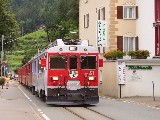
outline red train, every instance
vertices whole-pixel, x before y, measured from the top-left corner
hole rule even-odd
[[[35,94],[40,97],[45,99],[47,104],[70,105],[93,104],[97,104],[99,101],[98,91],[99,77],[99,67],[103,67],[103,60],[98,58],[98,53],[97,49],[93,47],[88,45],[88,41],[85,40],[77,42],[73,40],[67,42],[63,42],[60,38],[43,50],[27,63],[18,70],[19,80],[20,82],[31,89],[33,94]]]

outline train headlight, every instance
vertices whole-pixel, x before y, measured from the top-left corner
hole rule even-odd
[[[56,76],[50,78],[52,78],[52,80],[57,81],[58,81],[58,77]]]
[[[91,81],[95,80],[95,77],[93,76],[89,77],[88,79]]]

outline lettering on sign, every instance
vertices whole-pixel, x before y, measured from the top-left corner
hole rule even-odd
[[[107,40],[106,42],[107,38],[107,34],[106,29],[107,31],[106,25],[106,21],[104,20],[98,20],[97,23],[97,34],[96,32],[97,36],[97,47],[106,47],[106,44]]]
[[[118,62],[118,84],[125,84],[125,80],[126,76],[125,78],[126,74],[125,76],[126,72],[125,74],[126,71],[125,70],[126,66],[125,68],[125,63],[123,62]]]
[[[130,75],[130,80],[134,80],[133,81],[137,80],[141,80],[142,79],[142,75],[138,72],[135,70],[133,70],[131,76]]]
[[[128,66],[128,70],[152,70],[152,66]]]

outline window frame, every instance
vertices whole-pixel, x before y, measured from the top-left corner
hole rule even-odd
[[[88,13],[84,15],[84,28],[88,28],[89,26],[89,13]]]
[[[96,70],[98,65],[97,58],[97,56],[95,55],[81,55],[80,58],[80,69],[83,70]],[[82,58],[83,57],[95,57],[96,59],[95,58],[96,62],[95,60],[96,64],[95,62],[95,68],[94,69],[86,68],[82,68],[82,60],[81,62]]]
[[[137,14],[136,16],[137,13],[136,10],[136,6],[123,6],[123,19],[137,19],[136,18]],[[130,16],[129,11],[131,7],[132,9],[132,17],[130,18]],[[126,9],[127,16],[125,18],[125,11]]]
[[[123,50],[124,52],[128,53],[129,51],[135,51],[136,50],[136,38],[134,36],[123,36]],[[132,47],[133,47],[133,50],[130,50],[130,47],[129,46],[130,46],[130,42],[128,42],[128,45],[127,45],[127,50],[125,50],[126,47],[125,46],[125,44],[126,42],[125,42],[127,38],[127,41],[129,41],[129,38],[133,38],[133,46]],[[132,40],[130,39],[130,40]],[[128,51],[127,51],[128,50]]]
[[[105,7],[101,7],[103,8],[98,9],[98,20],[105,20]]]
[[[49,58],[49,69],[52,70],[66,70],[67,69],[67,65],[68,57],[64,55],[65,56],[61,55],[63,56],[52,56],[52,54]],[[58,58],[59,57],[66,57],[66,64],[65,62],[66,67],[64,68],[51,68],[51,58]]]

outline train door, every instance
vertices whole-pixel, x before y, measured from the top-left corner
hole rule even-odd
[[[76,90],[81,88],[81,83],[79,73],[80,73],[79,69],[80,71],[79,66],[79,58],[78,54],[68,54],[68,64],[69,62],[68,67],[68,74],[66,84],[68,90]]]

